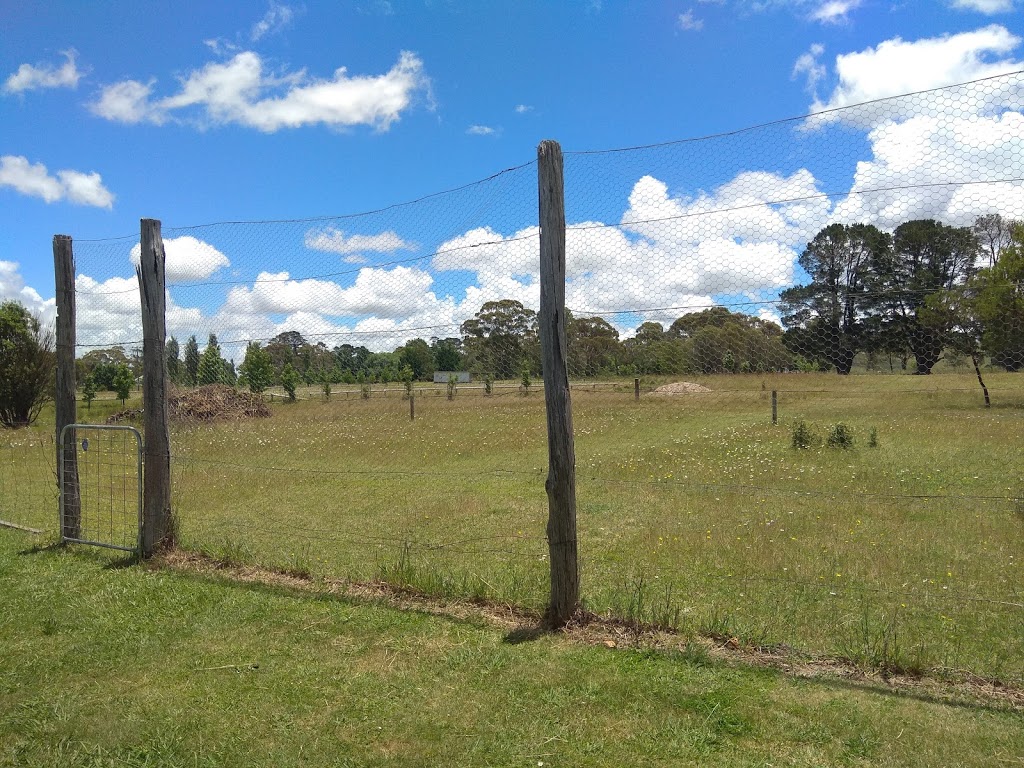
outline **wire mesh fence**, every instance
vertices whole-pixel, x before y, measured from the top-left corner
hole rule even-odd
[[[13,432],[0,430],[0,527],[12,527],[26,529],[35,532],[53,532],[56,526],[56,504],[58,492],[56,478],[55,439],[51,432],[33,428],[26,428]]]
[[[766,644],[845,655],[888,666],[964,667],[979,673],[1023,679],[1024,584],[1018,566],[1023,480],[1017,445],[1024,415],[1024,228],[1021,72],[694,140],[566,156],[567,344],[574,408],[583,593],[588,609]],[[544,408],[537,321],[539,295],[536,166],[528,163],[458,189],[362,215],[164,228],[168,283],[168,372],[177,389],[171,400],[173,496],[183,545],[295,571],[398,581],[434,591],[542,605],[547,588]],[[79,364],[95,419],[130,418],[141,368],[137,236],[76,244]]]
[[[132,427],[113,425],[72,425],[62,430],[59,486],[62,500],[59,528],[62,540],[139,553],[142,525],[142,442],[140,433]]]

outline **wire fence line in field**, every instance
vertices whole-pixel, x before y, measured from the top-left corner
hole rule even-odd
[[[31,531],[50,531],[55,530],[57,493],[55,459],[55,440],[53,435],[22,430],[14,433],[0,433],[0,527],[11,527],[27,529]]]
[[[1024,581],[1019,566],[1024,478],[1016,445],[1024,422],[1024,101],[1024,73],[1019,72],[704,137],[621,149],[565,153],[565,347],[573,409],[583,604],[596,612],[820,652],[837,652],[884,666],[956,666],[1024,681]],[[169,460],[180,544],[228,558],[333,577],[382,578],[432,592],[543,605],[548,573],[544,375],[541,362],[538,163],[529,162],[452,190],[364,214],[164,227],[169,409],[193,416],[173,426]],[[137,276],[143,246],[132,236],[75,242],[78,370],[86,421],[137,420],[144,338]],[[44,478],[40,457],[6,455],[0,445],[0,511],[22,463]],[[229,418],[218,418],[243,392],[251,394]]]

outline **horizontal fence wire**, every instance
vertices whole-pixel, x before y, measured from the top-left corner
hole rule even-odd
[[[27,530],[34,533],[53,533],[57,526],[56,440],[53,434],[34,428],[27,428],[12,432],[0,430],[0,526]]]
[[[888,664],[916,663],[1024,680],[1024,581],[1018,569],[1024,477],[1016,447],[1024,417],[1024,155],[1021,144],[1024,74],[1017,72],[699,138],[617,149],[565,152],[567,352],[576,442],[579,538],[585,606],[600,613]],[[164,221],[173,491],[182,545],[249,562],[334,577],[383,578],[436,593],[481,596],[542,607],[547,591],[544,400],[538,325],[539,291],[536,163],[529,162],[450,191],[363,214],[180,226]],[[138,237],[75,242],[78,367],[86,421],[138,423],[142,335],[137,281]],[[0,505],[25,462],[52,492],[51,459],[0,449]]]

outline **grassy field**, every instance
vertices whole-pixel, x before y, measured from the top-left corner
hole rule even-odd
[[[1020,442],[1024,429],[1024,377],[990,373],[993,407],[985,410],[972,376],[791,375],[701,377],[711,393],[632,400],[632,382],[607,382],[574,391],[582,586],[586,606],[592,611],[671,626],[683,633],[736,636],[740,642],[796,654],[837,655],[874,668],[956,675],[961,670],[1018,683],[1024,682],[1024,580],[1019,564],[1024,536]],[[542,397],[460,390],[453,401],[421,391],[412,423],[398,388],[365,401],[352,395],[274,405],[271,419],[176,429],[172,440],[175,500],[184,546],[231,559],[330,577],[380,578],[443,596],[475,596],[540,608],[546,597],[546,442]],[[803,419],[823,437],[838,421],[849,425],[856,441],[853,450],[791,448],[792,427]],[[52,520],[40,450],[17,453],[42,476],[39,509]],[[779,390],[780,425],[770,423],[770,390]],[[114,405],[96,402],[85,416],[103,417]]]
[[[727,664],[696,651],[670,653],[605,648],[548,635],[527,643],[508,643],[507,629],[469,613],[460,619],[286,587],[239,583],[187,572],[128,566],[114,554],[82,548],[36,548],[27,533],[0,530],[0,649],[0,765],[56,768],[146,766],[530,766],[714,765],[719,766],[988,766],[1017,764],[1024,749],[1020,715],[995,702],[935,699],[925,691],[900,694],[881,686],[836,679],[798,679],[768,670]]]

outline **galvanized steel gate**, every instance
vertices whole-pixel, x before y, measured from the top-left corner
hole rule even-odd
[[[86,544],[138,553],[142,552],[143,496],[143,470],[142,439],[138,430],[131,426],[71,424],[61,429],[58,469],[59,499],[59,526],[61,541]]]

